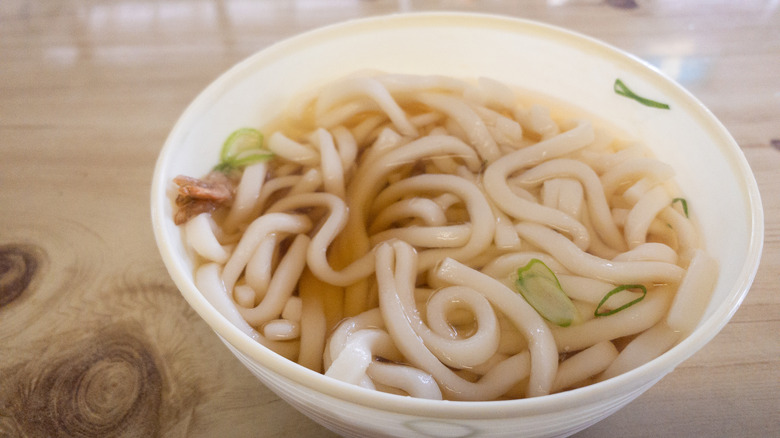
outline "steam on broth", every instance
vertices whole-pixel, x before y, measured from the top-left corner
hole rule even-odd
[[[664,353],[693,329],[703,312],[718,273],[714,260],[703,251],[685,199],[674,184],[672,168],[654,158],[648,149],[570,108],[543,105],[494,80],[464,81],[443,76],[381,75],[347,77],[297,101],[279,122],[260,130],[238,129],[225,144],[216,171],[200,180],[180,176],[177,219],[200,262],[194,277],[200,290],[219,311],[255,340],[285,357],[318,372],[365,388],[417,397],[454,400],[492,400],[540,396],[582,386],[626,372]]]

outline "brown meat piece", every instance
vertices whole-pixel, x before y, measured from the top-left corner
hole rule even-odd
[[[235,182],[223,173],[219,172],[211,172],[202,179],[181,175],[177,176],[173,180],[178,186],[178,195],[176,199],[176,204],[179,208],[174,215],[174,222],[178,225],[185,223],[193,217],[201,213],[213,211],[220,207],[229,206],[232,202]]]

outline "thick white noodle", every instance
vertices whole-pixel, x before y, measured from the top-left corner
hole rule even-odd
[[[530,369],[529,355],[525,352],[508,358],[475,383],[463,379],[443,364],[427,349],[422,341],[417,335],[411,325],[402,302],[396,293],[395,264],[397,260],[393,246],[384,242],[377,249],[377,280],[379,287],[380,309],[389,333],[391,334],[396,345],[409,363],[433,375],[439,384],[443,394],[449,398],[464,400],[482,400],[495,398],[503,394],[527,376]]]
[[[495,307],[500,309],[517,327],[524,335],[528,343],[531,356],[531,370],[527,393],[529,397],[544,395],[550,392],[554,377],[557,370],[558,358],[555,341],[552,336],[548,327],[539,314],[518,294],[497,280],[447,257],[439,266],[437,270],[437,276],[442,279],[453,284],[470,287],[482,293]]]
[[[718,266],[714,259],[702,250],[696,250],[690,264],[686,275],[677,291],[666,321],[670,328],[688,335],[700,321],[710,300],[711,295],[717,281]]]
[[[359,330],[370,328],[384,329],[384,321],[378,308],[374,308],[355,316],[347,318],[339,324],[327,340],[326,350],[324,361],[324,368],[327,369],[332,362],[332,359],[338,356],[345,346],[348,338],[351,334]]]
[[[320,128],[315,133],[317,142],[321,156],[321,170],[323,177],[323,184],[325,191],[343,198],[345,194],[344,179],[344,170],[341,157],[338,152],[332,135],[327,130]]]
[[[302,180],[303,176],[301,175],[285,175],[283,176],[278,176],[267,181],[263,186],[259,195],[257,211],[253,212],[255,217],[259,216],[266,206],[266,202],[275,194],[281,191],[295,186]]]
[[[313,237],[307,253],[307,265],[319,278],[328,283],[339,286],[345,286],[350,285],[370,275],[373,270],[374,258],[372,252],[368,252],[348,266],[338,271],[333,269],[328,260],[328,249],[347,223],[347,207],[342,199],[329,193],[307,193],[293,196],[289,196],[282,199],[269,208],[269,212],[275,212],[299,209],[309,207],[324,207],[328,209],[328,217]]]
[[[550,179],[545,180],[541,188],[542,204],[548,207],[560,210],[572,217],[576,219],[580,219],[584,198],[584,191],[582,185],[579,181],[569,178],[561,178],[555,177]]]
[[[322,174],[318,168],[311,168],[293,185],[287,195],[291,195],[303,193],[308,193],[316,191],[322,184]]]
[[[496,143],[484,122],[474,110],[466,103],[462,100],[448,95],[436,93],[425,92],[417,95],[416,99],[422,103],[434,109],[446,114],[456,122],[463,130],[470,143],[474,146],[482,159],[491,162],[495,161],[501,154]]]
[[[477,81],[480,93],[476,96],[472,96],[468,94],[469,88],[464,93],[464,98],[478,99],[478,103],[485,106],[508,109],[513,109],[517,104],[515,91],[505,83],[496,80],[488,77],[480,77]]]
[[[368,230],[371,235],[389,227],[392,223],[407,219],[418,219],[427,226],[444,226],[447,222],[447,218],[444,209],[432,199],[417,197],[412,198],[403,199],[381,210],[379,214],[375,217]]]
[[[273,269],[276,263],[277,246],[279,242],[279,235],[273,233],[267,235],[261,240],[256,249],[247,263],[245,270],[245,278],[246,282],[254,291],[258,297],[263,297],[266,293],[272,277]]]
[[[447,76],[433,75],[390,74],[382,74],[376,77],[376,80],[381,83],[394,95],[405,94],[412,96],[419,92],[432,89],[446,90],[460,94],[468,88],[473,87],[468,82]]]
[[[231,248],[221,245],[213,231],[211,214],[207,213],[201,213],[188,221],[184,226],[184,232],[191,247],[201,256],[207,260],[219,263],[225,263],[231,254],[229,252]]]
[[[548,224],[569,234],[578,247],[585,250],[588,246],[590,239],[584,226],[573,218],[557,210],[533,203],[516,195],[507,183],[507,178],[513,173],[537,165],[544,161],[569,153],[586,146],[593,141],[594,135],[591,123],[582,121],[575,128],[528,147],[506,155],[497,160],[487,167],[484,174],[483,186],[495,204],[501,208],[505,213],[519,220],[530,221]]]
[[[358,152],[357,141],[351,132],[343,126],[337,126],[331,129],[331,133],[334,138],[345,174],[354,167]]]
[[[580,155],[599,175],[603,175],[625,162],[632,159],[639,158],[646,158],[647,154],[647,150],[643,145],[637,144],[633,144],[624,146],[615,152],[594,152],[587,150],[583,150]]]
[[[626,249],[626,244],[620,232],[612,219],[610,210],[597,174],[589,166],[572,159],[560,158],[544,162],[524,172],[516,181],[530,185],[538,185],[545,180],[552,178],[573,178],[580,182],[584,188],[587,199],[587,204],[593,225],[602,239],[614,249],[621,251]]]
[[[523,251],[521,252],[514,252],[501,255],[492,259],[490,263],[486,264],[481,271],[485,274],[502,281],[506,280],[510,282],[509,284],[515,280],[510,277],[516,274],[518,269],[526,265],[533,259],[538,259],[544,263],[550,269],[557,274],[568,273],[568,270],[554,258],[547,254],[537,252]]]
[[[377,384],[382,384],[400,389],[411,396],[419,398],[438,400],[442,400],[442,395],[437,383],[431,375],[413,367],[385,362],[373,361],[369,366],[367,370],[367,375]]]
[[[263,325],[263,335],[270,340],[283,341],[287,341],[299,338],[300,334],[300,326],[297,322],[279,318],[269,321]]]
[[[395,287],[397,295],[413,330],[422,340],[427,348],[443,363],[453,368],[465,368],[477,365],[487,360],[496,352],[499,341],[499,328],[496,316],[488,300],[477,292],[465,287],[448,287],[438,290],[429,298],[426,308],[426,315],[438,314],[441,318],[446,312],[447,303],[454,302],[469,309],[476,319],[477,331],[467,338],[453,338],[434,331],[423,321],[414,299],[414,284],[418,269],[418,258],[413,248],[405,242],[394,242],[393,246],[395,251]]]
[[[649,242],[647,243],[641,244],[628,251],[619,254],[612,258],[613,261],[659,261],[674,264],[678,264],[678,254],[672,248],[665,244],[654,242]]]
[[[240,181],[235,191],[234,199],[227,217],[223,221],[222,226],[225,231],[229,233],[235,232],[239,225],[246,222],[252,218],[252,214],[256,209],[260,193],[267,174],[267,164],[263,162],[248,165],[244,169]]]
[[[380,158],[369,160],[359,168],[351,181],[347,193],[349,214],[346,225],[335,244],[335,257],[345,257],[345,263],[352,263],[344,271],[357,264],[368,269],[367,273],[361,269],[359,274],[347,277],[341,276],[340,282],[326,281],[341,286],[350,286],[347,290],[347,314],[354,314],[365,310],[365,303],[368,298],[367,286],[363,283],[353,284],[358,280],[364,278],[372,270],[371,263],[365,266],[362,262],[371,258],[370,243],[366,228],[366,217],[372,200],[389,174],[406,164],[428,157],[448,154],[460,157],[474,171],[479,170],[482,164],[476,153],[471,147],[454,137],[444,136],[424,137],[389,151]]]
[[[302,302],[301,297],[293,296],[286,302],[281,314],[281,318],[292,321],[300,321],[302,312]]]
[[[451,175],[430,175],[424,174],[405,179],[388,187],[377,196],[374,202],[377,206],[388,205],[398,198],[411,192],[444,192],[456,194],[465,204],[470,220],[470,231],[468,241],[462,246],[455,248],[442,248],[425,250],[420,253],[419,270],[426,270],[432,267],[445,256],[465,260],[475,256],[487,249],[493,239],[496,222],[489,203],[479,188],[472,183],[462,178]]]
[[[233,298],[236,304],[241,307],[250,308],[255,306],[259,296],[252,287],[246,284],[240,284],[235,286],[233,290]]]
[[[572,272],[585,276],[617,284],[631,284],[651,282],[669,283],[678,283],[684,275],[684,270],[678,266],[670,263],[651,261],[634,261],[618,262],[597,257],[583,251],[561,234],[542,225],[531,223],[520,223],[515,227],[522,238],[527,240],[551,255]]]
[[[514,115],[521,125],[523,129],[539,134],[543,140],[558,135],[560,131],[558,125],[550,116],[550,112],[548,108],[540,105],[534,104],[527,110],[519,107],[515,110]]]
[[[627,160],[617,165],[603,173],[600,177],[605,196],[608,200],[621,186],[630,182],[634,182],[644,178],[651,178],[656,182],[666,181],[674,176],[674,170],[667,164],[651,158],[640,157]]]
[[[658,216],[661,220],[670,225],[675,232],[678,246],[678,252],[681,258],[687,262],[692,258],[695,250],[699,248],[699,237],[696,230],[691,221],[672,207],[667,207],[662,210]],[[663,227],[667,231],[670,227]]]
[[[320,159],[317,151],[293,140],[286,136],[278,130],[268,137],[266,145],[274,154],[287,160],[296,163],[307,166],[314,166],[318,164]]]
[[[606,294],[615,289],[616,285],[586,277],[561,274],[557,276],[562,288],[570,298],[594,304],[598,304]],[[617,308],[641,297],[641,293],[628,290],[624,290],[617,294],[614,294],[602,304],[601,310],[609,310]]]
[[[601,381],[622,374],[640,366],[659,356],[671,348],[677,340],[681,338],[681,333],[671,329],[663,322],[661,322],[640,334],[627,345],[623,349],[615,360],[610,365],[599,377]]]
[[[493,243],[496,248],[507,251],[515,250],[516,251],[520,250],[522,242],[514,229],[514,224],[509,216],[508,216],[492,203],[490,204],[493,215],[495,218],[495,233],[493,239]]]
[[[247,323],[240,314],[225,288],[221,279],[220,265],[213,263],[207,263],[199,267],[195,273],[195,283],[197,288],[211,304],[216,309],[235,326],[259,343],[290,360],[297,361],[299,346],[298,342],[281,342],[269,340]]]
[[[672,298],[672,290],[668,287],[658,287],[649,290],[645,298],[640,302],[612,315],[591,319],[580,324],[567,327],[552,327],[552,332],[560,352],[572,352],[584,349],[603,341],[607,341],[634,334],[639,333],[651,327],[664,318]]]
[[[618,356],[618,351],[611,341],[602,341],[564,360],[559,366],[557,375],[553,385],[553,391],[558,392],[568,388],[586,379],[596,375],[607,369],[610,365]]]
[[[624,201],[625,201],[632,206],[636,204],[640,199],[652,189],[660,185],[648,178],[642,178],[626,189],[621,195]]]
[[[410,136],[417,136],[417,130],[409,121],[404,111],[396,102],[384,86],[373,78],[364,77],[346,79],[335,83],[323,89],[315,104],[315,116],[319,117],[335,105],[349,99],[360,97],[371,99],[379,106],[402,134]]]
[[[280,317],[287,301],[292,295],[299,280],[305,266],[307,248],[311,239],[306,234],[298,234],[294,239],[288,251],[280,261],[272,277],[265,295],[258,305],[252,308],[239,307],[238,310],[247,322],[254,326],[259,326],[269,321]]]
[[[342,123],[359,114],[369,112],[381,112],[381,109],[376,102],[367,100],[359,100],[357,101],[350,101],[333,108],[318,116],[317,121],[317,125],[327,128],[332,128]],[[381,120],[387,120],[383,115]]]
[[[648,191],[644,196],[642,196],[629,212],[624,228],[625,240],[632,249],[646,242],[649,227],[660,211],[669,206],[671,202],[671,198],[663,186],[656,186]]]
[[[294,215],[282,213],[274,213],[261,216],[253,221],[245,231],[241,239],[224,267],[222,275],[226,290],[232,290],[242,272],[259,245],[266,236],[275,233],[302,233],[308,231],[311,227],[311,222],[308,217],[301,215]]]
[[[356,125],[351,131],[351,132],[354,137],[357,144],[361,145],[369,143],[374,140],[377,130],[381,126],[387,121],[386,117],[380,114],[366,116],[364,120]]]
[[[473,108],[485,124],[490,134],[494,139],[501,151],[511,151],[517,148],[518,145],[522,144],[522,137],[523,133],[521,125],[517,122],[497,112],[481,106],[478,106]]]
[[[419,248],[456,248],[461,247],[467,244],[472,234],[472,225],[460,225],[432,226],[419,226],[415,225],[399,228],[393,228],[374,234],[370,238],[370,243],[372,247],[380,242],[395,239],[399,239],[404,241]]]
[[[390,126],[384,126],[379,131],[376,138],[367,150],[361,155],[360,159],[361,163],[360,168],[365,167],[366,164],[376,160],[383,155],[408,143],[408,138],[406,138],[401,135]]]
[[[404,359],[398,350],[389,334],[383,330],[377,329],[362,329],[350,334],[344,347],[326,371],[325,375],[353,384],[359,384],[364,378],[368,368],[376,356],[391,360],[400,361]]]
[[[481,295],[472,289],[452,286],[440,289],[433,294],[425,307],[427,325],[436,336],[425,334],[423,338],[430,347],[442,352],[444,356],[438,355],[444,363],[456,368],[461,368],[475,366],[485,361],[497,351],[500,337],[500,329],[497,318],[488,301]],[[456,322],[460,313],[450,314],[455,310],[468,310],[465,313],[473,317],[477,329],[466,337],[458,337],[452,330],[451,321]]]

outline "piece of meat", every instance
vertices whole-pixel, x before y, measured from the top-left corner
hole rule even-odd
[[[220,172],[211,172],[202,179],[181,175],[177,176],[173,180],[178,186],[178,195],[176,199],[176,204],[179,208],[174,215],[174,222],[178,225],[185,223],[191,218],[201,213],[213,211],[220,207],[228,206],[232,203],[235,183],[231,178]]]

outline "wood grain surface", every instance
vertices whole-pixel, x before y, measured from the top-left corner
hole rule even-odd
[[[0,2],[0,436],[24,437],[159,436],[200,436],[329,437],[334,435],[295,411],[259,383],[227,350],[180,296],[164,268],[153,239],[149,209],[149,189],[156,156],[176,118],[201,89],[234,63],[280,39],[323,25],[367,15],[426,10],[455,10],[497,13],[545,21],[596,37],[639,56],[679,81],[715,113],[739,142],[758,180],[765,209],[766,236],[762,263],[751,291],[733,319],[712,342],[633,403],[577,437],[780,436],[780,128],[780,6],[777,1],[645,1],[641,0],[457,1],[314,0],[278,1],[213,0],[43,1],[4,0]]]

